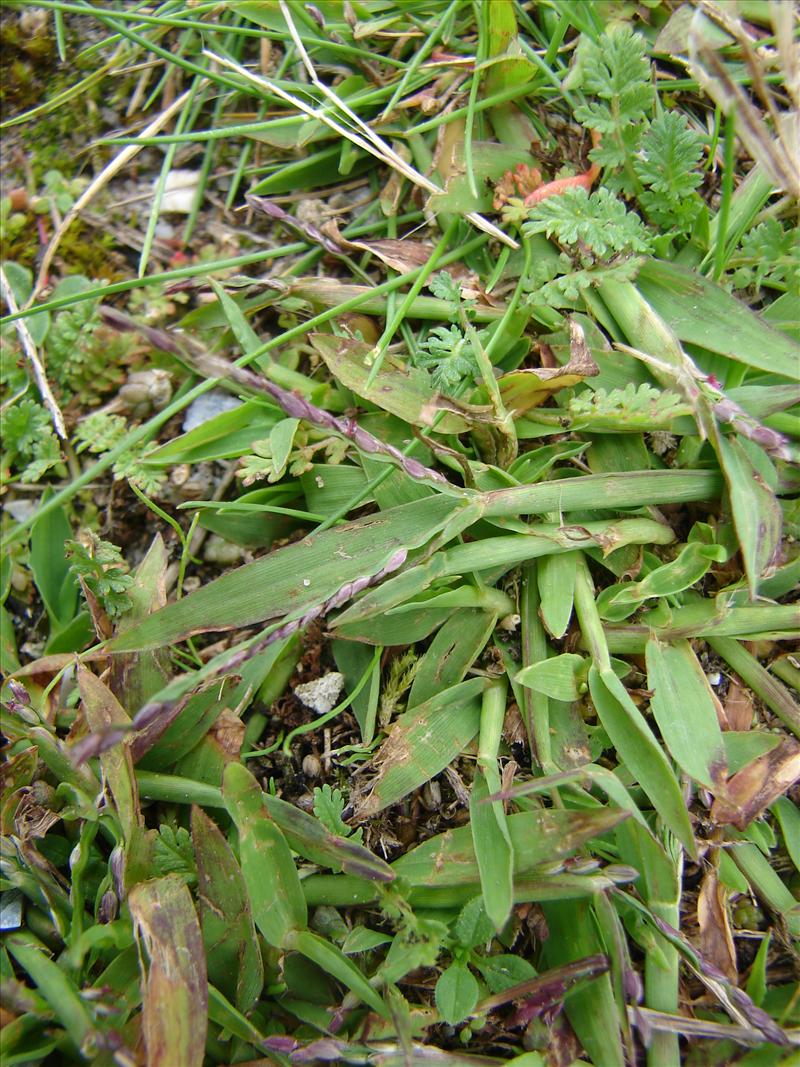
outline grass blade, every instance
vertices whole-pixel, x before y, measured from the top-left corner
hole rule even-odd
[[[165,1067],[178,1063],[187,1067],[202,1067],[205,1056],[208,996],[205,955],[201,931],[188,888],[178,875],[138,883],[130,893],[129,904],[134,925],[146,948],[149,962],[143,993],[143,1030],[149,1067]]]
[[[242,764],[231,762],[225,769],[223,780],[223,795],[226,807],[238,830],[240,862],[256,925],[269,943],[283,948],[290,933],[306,927],[308,919],[300,882],[290,850],[281,832],[270,818],[262,802],[262,791],[256,780]]]
[[[649,689],[653,691],[651,708],[669,752],[683,771],[699,783],[715,791],[722,789],[727,775],[726,757],[713,694],[688,640],[668,645],[653,639],[647,645],[646,657]]]
[[[357,813],[360,818],[373,814],[398,801],[442,771],[479,732],[481,707],[478,697],[488,684],[484,678],[474,678],[454,686],[410,710],[396,720],[377,757],[379,773],[368,796],[358,804]]]
[[[217,826],[197,805],[193,805],[191,816],[192,837],[198,873],[198,900],[209,978],[242,1012],[247,1012],[257,1000],[263,987],[263,966],[245,883],[241,871],[223,835]]]

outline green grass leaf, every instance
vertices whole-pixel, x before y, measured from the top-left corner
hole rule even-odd
[[[198,886],[198,903],[207,960],[209,979],[244,1013],[255,1004],[262,990],[264,979],[262,960],[245,882],[242,873],[222,832],[200,807],[193,805],[191,814],[192,838],[197,866]]]
[[[226,807],[238,830],[241,867],[256,925],[269,944],[279,947],[285,946],[291,933],[307,926],[307,911],[299,877],[290,850],[281,832],[269,816],[262,802],[262,791],[255,778],[240,764],[231,762],[224,771],[223,792]]]
[[[454,536],[471,518],[471,510],[457,499],[439,495],[322,532],[311,540],[289,545],[221,577],[158,612],[111,642],[110,651],[129,651],[158,647],[209,629],[229,629],[281,617],[299,617],[330,599],[349,582],[376,574],[401,552],[419,547],[450,525]]]
[[[683,771],[699,783],[715,791],[723,790],[727,772],[727,762],[713,694],[707,679],[688,641],[663,644],[652,638],[648,643],[646,655],[649,688],[653,691],[651,708],[668,750]]]
[[[690,854],[694,856],[696,849],[692,829],[678,781],[661,747],[623,685],[611,670],[599,671],[593,664],[588,675],[590,694],[601,723],[617,751],[620,762],[626,766],[648,796],[659,815],[675,834]]]

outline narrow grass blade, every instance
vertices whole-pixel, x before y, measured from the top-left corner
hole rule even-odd
[[[761,579],[770,566],[776,562],[782,534],[783,514],[779,503],[774,493],[765,482],[762,470],[757,469],[743,443],[736,437],[717,434],[716,448],[727,480],[734,523],[740,544],[751,594],[755,596]]]
[[[602,835],[628,817],[629,812],[606,808],[589,811],[547,809],[513,814],[507,817],[507,825],[513,850],[515,879],[535,871],[537,867],[558,861],[576,850],[593,837]],[[480,875],[470,828],[460,827],[444,832],[418,846],[392,864],[393,871],[414,887],[442,888],[450,886],[479,885]]]
[[[772,804],[771,809],[780,826],[786,850],[797,870],[800,871],[800,809],[789,797],[784,796],[779,798]]]
[[[722,488],[722,478],[717,472],[700,470],[686,471],[671,471],[623,472],[615,474],[590,475],[580,478],[562,478],[531,486],[498,490],[486,494],[484,514],[486,518],[578,510],[638,508],[646,504],[686,503],[694,500],[713,499],[718,497]]]
[[[617,751],[620,760],[632,773],[650,799],[659,815],[673,831],[692,856],[696,850],[692,829],[679,784],[661,748],[642,715],[617,677],[610,671],[599,672],[593,665],[589,672],[589,690],[600,720]]]
[[[484,773],[478,768],[472,786],[470,802],[470,824],[474,849],[486,913],[499,932],[505,924],[513,906],[513,880],[514,858],[513,847],[501,801],[486,802],[491,791]]]
[[[542,619],[548,631],[553,638],[559,639],[566,633],[573,607],[575,572],[577,556],[574,552],[544,557],[537,567],[537,575]]]
[[[470,812],[473,843],[479,870],[485,911],[499,933],[508,920],[514,902],[513,887],[514,851],[503,801],[498,799],[488,800],[490,793],[497,794],[501,787],[498,758],[506,714],[508,682],[504,675],[495,681],[483,692],[477,766],[470,798]]]
[[[143,990],[143,1032],[147,1053],[148,1067],[166,1067],[179,1063],[188,1067],[202,1067],[205,1056],[208,994],[205,955],[201,931],[188,888],[178,875],[169,876],[139,883],[132,890],[128,899],[134,926],[146,947],[149,966]]]
[[[377,757],[379,769],[378,776],[368,796],[356,807],[359,818],[371,815],[398,801],[442,771],[479,732],[481,707],[478,697],[488,683],[482,678],[474,678],[456,685],[408,711],[395,721]]]
[[[322,867],[328,867],[335,871],[341,870],[356,876],[378,882],[389,882],[395,879],[395,874],[387,863],[358,843],[336,835],[325,829],[320,821],[295,806],[264,791],[262,799],[269,816],[284,835],[291,848],[310,861]]]
[[[479,608],[458,611],[443,625],[434,638],[419,665],[408,697],[407,708],[411,709],[463,680],[468,670],[483,650],[493,630],[495,617]]]
[[[299,930],[291,933],[287,939],[287,947],[300,952],[319,966],[326,973],[339,980],[382,1017],[391,1018],[390,1012],[377,992],[369,983],[357,966],[334,945],[308,930]]]
[[[800,346],[785,334],[768,326],[762,319],[719,285],[676,263],[650,259],[646,261],[637,278],[637,288],[659,316],[667,322],[681,341],[690,343],[771,374],[778,374],[795,381],[800,379]]]
[[[4,945],[20,966],[29,976],[63,1027],[79,1051],[92,1034],[93,1024],[79,991],[72,980],[58,964],[48,956],[37,941],[20,932],[10,934],[4,941]]]
[[[246,887],[241,871],[222,833],[217,826],[198,806],[193,805],[191,816],[192,838],[197,866],[198,882],[198,900],[209,978],[242,1012],[246,1012],[254,1005],[262,990],[264,978],[262,961]]]
[[[727,774],[727,762],[713,694],[706,677],[688,641],[679,641],[669,645],[653,639],[648,642],[646,657],[649,689],[653,691],[651,708],[667,748],[682,770],[697,782],[716,792],[723,788]]]
[[[255,778],[241,764],[232,762],[225,769],[223,781],[223,794],[226,807],[238,830],[240,862],[256,925],[270,945],[283,948],[291,932],[304,929],[307,924],[307,912],[300,882],[290,850],[281,832],[269,817],[262,801],[262,791]]]
[[[290,545],[211,582],[177,602],[171,604],[111,642],[110,651],[130,651],[164,645],[208,629],[228,629],[291,614],[297,617],[330,599],[349,583],[377,573],[400,554],[424,544],[461,514],[467,524],[472,516],[471,510],[457,499],[439,495],[322,532],[311,540]]]
[[[624,1067],[625,1059],[622,1045],[619,1019],[609,975],[603,973],[589,983],[569,992],[565,999],[565,1009],[570,1022],[593,1063],[605,1067]],[[598,934],[590,900],[558,903],[553,902],[542,904],[549,932],[544,951],[549,966],[557,966],[605,953]]]
[[[576,576],[575,605],[584,638],[592,652],[593,661],[588,674],[589,692],[599,718],[617,752],[620,764],[626,767],[639,783],[664,821],[692,855],[697,854],[691,825],[678,781],[661,747],[625,687],[613,671],[605,636],[595,601],[591,577],[586,562],[582,561]]]

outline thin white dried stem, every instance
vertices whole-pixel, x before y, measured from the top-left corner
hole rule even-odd
[[[313,107],[268,79],[253,73],[237,63],[205,49],[203,54],[223,67],[233,71],[260,88],[274,94],[310,117],[322,122],[335,132],[355,144],[431,194],[442,194],[442,188],[411,166],[351,110],[336,94],[317,78],[312,66],[309,72],[316,87],[352,122],[356,124],[358,132],[343,124],[343,120],[334,119],[326,108]],[[477,228],[514,249],[519,247],[517,242],[480,214],[471,211],[464,216]],[[311,63],[300,42],[301,54],[305,56],[304,62]]]
[[[18,319],[14,323],[25,357],[29,363],[42,400],[49,412],[57,435],[63,439],[67,438],[63,416],[48,383],[44,368],[39,358],[35,343],[24,319]],[[11,314],[16,314],[19,309],[11,287],[2,268],[0,266],[0,293]]]
[[[56,251],[68,229],[81,211],[112,178],[133,158],[146,146],[141,144],[135,144],[124,147],[94,179],[66,214],[50,242],[43,257],[34,289],[26,305],[29,308],[47,284],[49,269]],[[179,97],[142,131],[141,137],[148,138],[158,133],[174,114],[182,108],[190,96],[191,90],[188,90]]]

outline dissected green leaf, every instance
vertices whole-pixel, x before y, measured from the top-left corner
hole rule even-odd
[[[403,363],[389,355],[385,358],[372,385],[367,386],[370,370],[368,360],[372,351],[369,345],[361,341],[317,333],[311,339],[316,351],[321,355],[334,377],[349,389],[383,409],[411,424],[423,427],[431,426],[435,412],[434,404],[437,394],[426,371]],[[467,420],[455,413],[447,412],[437,423],[437,431],[444,433],[461,433],[468,428]]]

